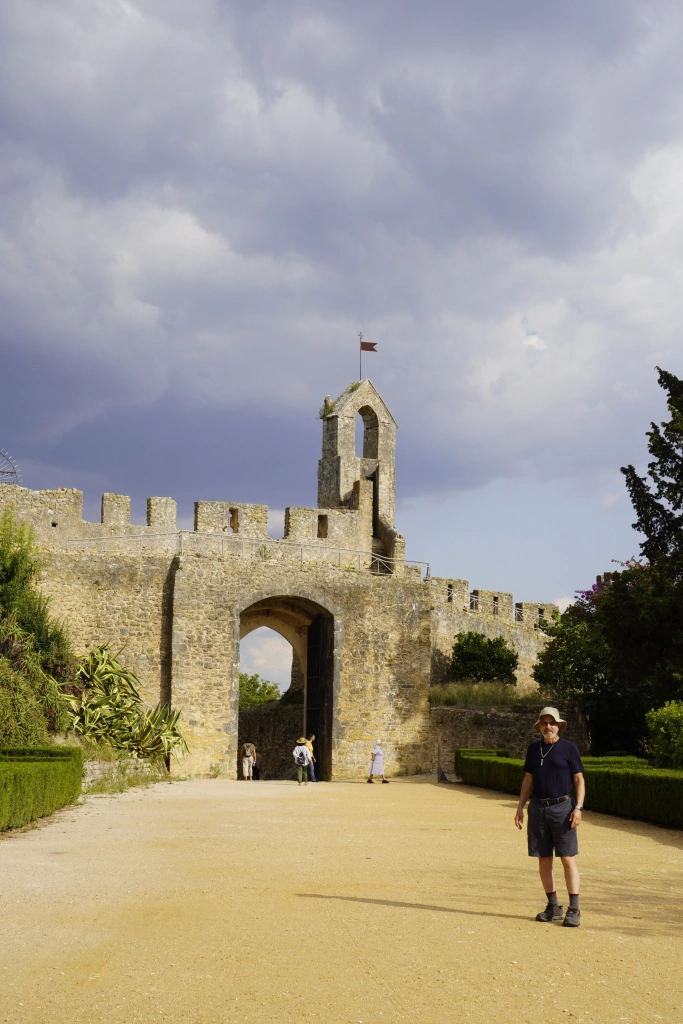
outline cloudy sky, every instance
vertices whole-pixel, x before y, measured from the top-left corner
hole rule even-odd
[[[138,521],[147,495],[174,495],[187,522],[196,498],[266,502],[274,509],[314,503],[320,403],[357,377],[357,331],[379,344],[364,366],[399,421],[398,516],[412,558],[432,561],[432,571],[541,601],[566,596],[638,548],[618,466],[646,461],[644,431],[666,413],[655,378],[655,363],[683,374],[680,337],[683,320],[683,10],[665,2],[508,0],[314,0],[234,0],[5,0],[0,11],[0,376],[0,445],[16,455],[27,487],[79,486],[85,491],[87,516],[96,519],[102,490],[130,493]]]

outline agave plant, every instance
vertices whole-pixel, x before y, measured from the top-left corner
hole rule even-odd
[[[95,648],[79,662],[74,685],[79,692],[65,695],[72,727],[76,733],[97,741],[105,741],[115,748],[145,759],[166,758],[176,751],[187,753],[188,748],[177,724],[180,712],[168,705],[159,704],[154,709],[146,709],[139,692],[139,681],[136,675],[122,666],[118,659],[122,649],[113,654],[108,643]]]

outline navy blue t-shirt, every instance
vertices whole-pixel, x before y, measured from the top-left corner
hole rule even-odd
[[[529,746],[524,767],[525,772],[533,774],[533,795],[542,799],[561,797],[573,793],[573,775],[584,772],[579,751],[576,745],[567,740],[560,738],[550,746],[544,742],[535,741]],[[543,752],[543,764],[541,764],[541,748]]]

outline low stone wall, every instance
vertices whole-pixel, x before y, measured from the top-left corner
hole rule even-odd
[[[261,779],[279,779],[296,777],[292,753],[297,740],[302,735],[303,721],[303,705],[280,705],[278,701],[239,711],[238,754],[244,742],[253,742],[261,755]],[[242,778],[241,760],[237,759],[237,777]]]
[[[431,707],[430,712],[430,731],[434,742],[433,766],[436,767],[437,745],[440,735],[442,746],[441,763],[446,773],[453,771],[455,748],[460,747],[492,747],[506,749],[512,757],[525,757],[528,745],[540,735],[532,728],[543,705],[534,706],[516,708],[508,706],[486,707]],[[576,744],[582,754],[587,754],[590,746],[589,737],[582,717],[574,710],[561,709],[568,723],[564,736]]]

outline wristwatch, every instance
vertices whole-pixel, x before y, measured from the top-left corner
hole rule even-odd
[[[583,805],[575,805],[574,810],[577,810],[581,812],[583,809]]]

